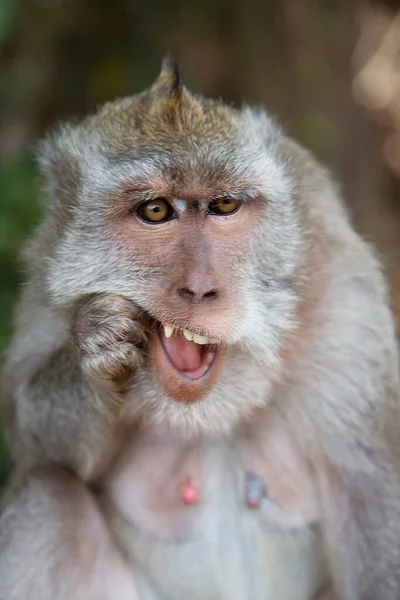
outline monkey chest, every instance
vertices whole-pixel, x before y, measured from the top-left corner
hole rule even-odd
[[[167,437],[155,435],[128,450],[109,478],[108,495],[111,500],[113,525],[118,539],[131,561],[143,600],[179,599],[190,593],[191,599],[252,600],[311,600],[324,581],[325,568],[317,521],[317,509],[303,466],[286,456],[286,473],[281,472],[285,456],[281,451],[281,461],[272,461],[266,466],[263,450],[245,442],[202,444],[171,441]],[[279,477],[274,473],[279,468]]]

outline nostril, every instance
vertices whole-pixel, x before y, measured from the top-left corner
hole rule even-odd
[[[179,288],[178,293],[182,298],[192,301],[196,295],[195,292],[185,287],[181,287],[183,288]]]
[[[206,299],[216,299],[218,295],[218,291],[215,289],[213,289],[203,294],[203,298]]]
[[[217,289],[211,289],[207,291],[197,291],[187,287],[182,287],[178,289],[178,293],[180,297],[190,302],[200,302],[204,300],[216,300],[219,294]]]

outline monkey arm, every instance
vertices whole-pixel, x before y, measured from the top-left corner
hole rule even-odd
[[[57,462],[69,466],[85,477],[92,469],[94,457],[99,461],[111,449],[107,438],[111,439],[116,420],[109,408],[83,378],[76,355],[71,344],[67,342],[62,346],[41,359],[39,364],[31,365],[31,369],[20,372],[17,364],[12,363],[7,366],[3,386],[3,400],[7,435],[12,452],[18,463],[27,465],[47,461]]]
[[[323,515],[323,527],[333,579],[340,598],[363,600],[398,600],[400,592],[400,479],[398,470],[391,459],[379,457],[378,453],[367,456],[371,467],[365,471],[342,464],[338,465],[327,461],[319,474]],[[352,461],[366,462],[366,453],[352,448]]]
[[[114,543],[106,522],[94,498],[86,487],[70,472],[58,467],[47,467],[14,476],[0,503],[0,600],[80,600],[138,600],[139,596],[132,571]]]
[[[320,437],[323,458],[317,467],[317,477],[320,489],[324,532],[333,579],[340,598],[344,600],[398,600],[400,593],[400,467],[398,444],[387,428],[399,431],[399,395],[389,393],[384,399],[386,406],[377,407],[383,398],[376,398],[375,413],[373,403],[370,407],[370,414],[366,414],[357,421],[337,433],[336,440],[328,432],[328,427],[333,427],[331,422],[320,423],[320,432],[327,434]],[[364,431],[360,429],[359,423],[363,423]],[[341,406],[340,407],[345,415],[345,406]],[[389,405],[393,399],[392,410]]]
[[[365,259],[357,265],[343,254],[352,277],[335,280],[329,293],[332,299],[317,325],[318,334],[311,344],[308,357],[310,370],[303,361],[299,372],[297,399],[300,391],[304,399],[303,414],[298,419],[306,430],[311,424],[316,445],[311,451],[319,485],[323,517],[323,528],[335,586],[341,600],[399,600],[400,593],[400,413],[398,353],[391,314],[385,300],[385,290],[376,271],[370,269],[372,256],[359,252]]]
[[[17,316],[17,332],[7,357],[2,384],[2,398],[10,447],[18,464],[32,465],[43,460],[57,462],[72,468],[84,478],[91,476],[111,460],[122,437],[116,434],[119,414],[125,395],[121,389],[122,381],[126,386],[133,367],[139,365],[139,354],[135,342],[141,335],[134,319],[136,309],[130,302],[119,296],[94,296],[81,303],[71,325],[71,317],[42,304],[29,302],[30,292],[29,286],[22,299]]]
[[[302,436],[312,422],[314,440],[309,455],[314,465],[321,506],[321,523],[334,590],[340,600],[398,600],[400,596],[400,463],[398,443],[394,437],[395,431],[399,431],[399,419],[397,413],[399,402],[398,397],[392,397],[394,404],[387,414],[381,414],[379,407],[374,415],[374,406],[370,405],[370,414],[362,414],[364,397],[358,405],[359,416],[346,409],[346,404],[336,400],[338,406],[336,411],[329,410],[326,404],[325,390],[321,389],[319,400],[310,396],[316,390],[309,388],[308,411],[302,415],[296,414],[296,427],[302,428]],[[388,406],[390,398],[376,398],[376,403],[384,401]],[[387,431],[392,426],[392,432]]]

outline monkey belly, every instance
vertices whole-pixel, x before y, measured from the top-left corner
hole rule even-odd
[[[223,600],[314,600],[328,579],[319,534],[311,526],[302,530],[284,531],[260,522],[253,513],[231,513],[204,526],[202,534],[190,540],[165,542],[129,525],[119,516],[114,517],[113,522],[117,536],[130,560],[141,600],[177,600],[188,597],[192,600],[216,599]]]
[[[254,479],[249,478],[245,468],[247,457],[242,451],[239,443],[199,443],[173,439],[167,434],[157,432],[144,438],[127,451],[107,481],[107,508],[115,535],[131,562],[143,600],[178,600],[188,594],[192,600],[216,599],[231,600],[312,600],[327,580],[325,560],[318,526],[296,516],[294,527],[293,516],[274,504],[268,496],[260,498],[259,506],[250,506],[246,501],[248,493],[255,494]],[[192,505],[185,505],[179,487],[186,481],[192,481],[198,492],[198,501]]]

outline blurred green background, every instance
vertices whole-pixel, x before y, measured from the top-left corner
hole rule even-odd
[[[395,27],[399,2],[375,2],[371,4],[349,0],[281,0],[41,0],[0,0],[0,353],[5,349],[12,327],[12,308],[22,276],[17,254],[23,241],[38,221],[40,213],[38,176],[33,157],[36,140],[57,121],[81,116],[107,99],[134,93],[149,85],[157,75],[162,55],[168,52],[177,58],[187,84],[195,90],[236,103],[243,101],[266,105],[289,132],[307,144],[320,158],[331,166],[341,183],[357,228],[377,245],[393,285],[394,301],[398,298],[400,253],[400,135],[400,116],[391,105],[400,106],[399,48],[384,53],[378,70],[372,68],[372,78],[360,78],[363,68],[380,49],[391,27]],[[0,478],[6,467],[4,449],[1,445]],[[389,90],[378,107],[374,93]],[[400,44],[400,29],[394,29],[397,36]]]

